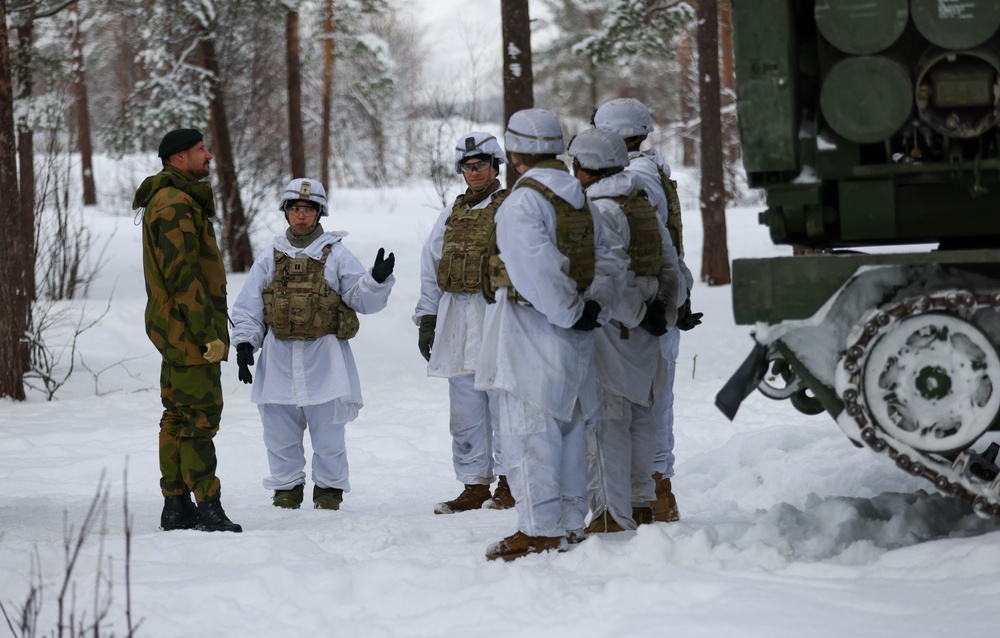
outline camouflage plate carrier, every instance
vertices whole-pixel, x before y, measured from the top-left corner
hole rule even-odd
[[[668,178],[662,167],[657,164],[657,169],[660,176],[660,180],[667,198],[668,206],[668,213],[666,223],[673,244],[677,251],[679,256],[683,254],[683,228],[680,203],[678,194],[676,181]]]
[[[657,209],[649,200],[645,190],[636,190],[626,196],[598,197],[593,199],[609,199],[619,204],[627,219],[630,232],[630,243],[628,249],[630,260],[629,269],[637,276],[659,277],[662,261],[662,241],[657,220]]]
[[[261,292],[264,303],[264,322],[279,340],[312,340],[333,333],[339,339],[346,340],[355,336],[359,329],[359,321],[355,311],[344,303],[340,295],[329,286],[324,275],[326,261],[332,248],[330,244],[323,249],[323,257],[317,260],[308,257],[292,258],[278,250],[274,250],[275,268],[275,279]]]
[[[514,189],[528,187],[542,194],[554,208],[556,221],[557,249],[568,258],[570,263],[568,276],[576,282],[578,291],[584,291],[593,281],[595,268],[595,252],[593,218],[587,205],[579,209],[575,208],[542,183],[532,178],[522,178],[515,184]],[[498,288],[507,286],[508,300],[523,304],[527,302],[514,288],[504,264],[500,257],[494,230],[490,241],[489,276],[484,289],[484,295],[489,303],[495,301],[494,294]]]
[[[473,208],[466,206],[464,194],[456,198],[451,214],[446,222],[443,240],[442,255],[438,266],[437,279],[438,285],[443,292],[458,293],[481,293],[487,273],[490,251],[490,239],[493,233],[493,222],[496,211],[506,198],[510,191],[503,189],[494,193],[490,202],[486,207]]]

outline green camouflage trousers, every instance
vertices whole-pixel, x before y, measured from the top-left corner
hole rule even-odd
[[[164,410],[160,423],[159,444],[159,459],[161,474],[161,489],[164,496],[184,495],[192,491],[197,502],[220,496],[220,482],[216,475],[217,461],[213,438],[219,428],[223,406],[220,363],[185,366],[173,365],[163,362],[161,366],[161,398]]]

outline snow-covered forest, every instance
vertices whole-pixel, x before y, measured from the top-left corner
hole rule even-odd
[[[419,250],[442,207],[465,188],[453,166],[456,137],[475,128],[503,137],[501,2],[360,0],[1,0],[11,76],[11,137],[0,139],[0,154],[15,154],[20,171],[0,176],[6,271],[35,282],[26,334],[31,363],[23,378],[24,400],[0,398],[0,635],[29,636],[538,636],[611,637],[624,633],[746,637],[987,635],[994,630],[1000,575],[1000,525],[852,445],[828,416],[808,417],[755,392],[731,423],[712,405],[716,393],[751,349],[749,330],[734,323],[729,288],[696,282],[691,299],[705,322],[682,337],[676,383],[676,492],[682,520],[589,539],[567,553],[530,556],[511,563],[485,561],[484,548],[514,531],[516,512],[485,510],[435,517],[432,507],[458,493],[452,465],[447,383],[427,376],[411,317],[419,292]],[[286,226],[277,206],[279,191],[298,171],[324,180],[331,197],[326,229],[348,231],[344,244],[368,266],[380,246],[396,253],[396,283],[385,311],[364,319],[353,345],[366,405],[346,432],[352,487],[339,511],[275,509],[261,482],[268,472],[259,416],[233,360],[222,364],[225,408],[216,442],[227,514],[245,530],[240,535],[160,530],[157,449],[160,359],[144,333],[141,239],[130,203],[138,182],[160,169],[155,147],[165,131],[178,127],[202,128],[216,158],[211,179],[224,212],[218,228],[229,260],[229,306],[243,287],[247,255],[259,254]],[[585,128],[595,106],[612,97],[638,97],[651,107],[657,128],[648,143],[668,159],[680,189],[690,270],[700,272],[703,242],[695,3],[606,0],[531,0],[535,104],[558,113],[569,136]],[[785,255],[757,222],[760,196],[743,185],[737,147],[725,17],[728,0],[719,1],[719,72],[729,258]],[[653,5],[662,7],[653,31],[629,27]],[[3,193],[11,182],[22,185],[17,199]]]
[[[470,12],[435,9],[436,21],[425,22],[421,6],[388,0],[277,0],[169,2],[162,0],[4,0],[1,41],[8,45],[0,60],[0,77],[10,77],[11,99],[0,101],[0,186],[13,316],[26,322],[4,332],[1,351],[26,359],[18,335],[39,333],[39,320],[27,311],[32,299],[70,299],[90,283],[84,262],[99,248],[88,234],[70,232],[84,207],[100,204],[97,185],[112,179],[95,166],[95,156],[118,158],[151,151],[168,129],[193,127],[203,131],[214,156],[213,184],[221,212],[217,229],[224,258],[232,272],[244,272],[254,260],[251,237],[271,203],[273,188],[293,176],[312,175],[334,188],[384,188],[424,182],[432,184],[436,201],[443,204],[456,180],[447,154],[457,136],[474,128],[503,132],[505,114],[535,104],[558,113],[569,137],[586,127],[597,104],[619,96],[643,99],[658,119],[649,141],[666,152],[671,165],[701,166],[703,191],[727,194],[711,198],[710,218],[720,220],[724,202],[747,203],[739,165],[733,104],[732,48],[726,0],[712,14],[722,63],[715,63],[713,121],[722,120],[702,152],[698,144],[705,105],[698,107],[700,58],[694,46],[701,24],[690,3],[595,1],[513,0]],[[500,22],[518,12],[531,39],[526,51],[501,46]],[[504,95],[514,70],[531,81],[525,103],[512,106]],[[24,396],[18,374],[0,374],[0,396]],[[715,250],[708,277],[728,282],[728,258]],[[82,190],[70,193],[71,180],[79,180]]]

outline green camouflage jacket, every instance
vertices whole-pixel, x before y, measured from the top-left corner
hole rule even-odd
[[[226,345],[228,354],[229,337],[227,322],[226,273],[213,228],[214,202],[210,183],[195,181],[182,171],[167,166],[162,172],[145,179],[136,192],[132,207],[145,209],[143,216],[143,263],[147,296],[145,316],[147,334],[166,362],[175,365],[207,364],[203,354],[203,345],[220,338]]]

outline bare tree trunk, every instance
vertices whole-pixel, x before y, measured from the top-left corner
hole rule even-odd
[[[719,0],[719,6],[721,57],[721,69],[722,87],[725,91],[722,105],[727,106],[734,103],[735,91],[735,79],[732,26],[732,0]]]
[[[516,111],[534,107],[530,30],[530,21],[528,0],[501,0],[503,53],[504,117],[505,124]],[[506,176],[508,187],[512,186],[518,176],[516,171],[508,170]]]
[[[21,214],[28,218],[34,218],[34,185],[35,179],[33,155],[33,133],[30,129],[18,130],[18,148],[20,172],[20,192]],[[30,60],[26,60],[17,68],[18,92],[17,98],[21,100],[31,98],[33,90],[33,78]],[[23,51],[25,56],[29,56],[33,46],[33,16],[21,21],[17,28],[18,44],[19,50]]]
[[[324,11],[323,31],[324,35],[323,50],[322,95],[322,120],[320,157],[321,161],[321,171],[320,178],[329,191],[331,185],[329,181],[330,173],[331,145],[331,119],[333,87],[334,53],[333,45],[334,9],[334,0],[325,0]]]
[[[692,124],[696,116],[693,104],[693,97],[696,93],[693,85],[692,78],[695,74],[691,38],[688,32],[684,32],[679,36],[677,51],[678,60],[680,68],[679,87],[679,106],[682,123],[682,164],[687,167],[695,167],[697,156],[696,138]]]
[[[35,209],[36,205],[35,190],[34,139],[32,130],[26,127],[17,132],[18,137],[17,148],[20,181],[19,194],[20,212],[8,227],[11,232],[10,238],[15,242],[9,250],[13,264],[8,272],[14,285],[11,309],[14,325],[19,335],[25,335],[30,321],[31,307],[37,296],[35,281]],[[22,19],[17,29],[18,45],[23,57],[17,71],[18,81],[18,98],[27,99],[32,96],[34,85],[31,59],[34,41],[34,7],[30,7],[30,14]],[[30,368],[30,347],[27,339],[20,338],[16,357],[22,376]]]
[[[292,178],[307,177],[306,170],[302,113],[301,105],[302,101],[299,34],[299,12],[289,10],[286,16],[286,52],[290,161]]]
[[[0,0],[0,226],[2,230],[0,258],[0,308],[4,308],[9,319],[0,322],[0,397],[9,397],[22,402],[25,398],[21,349],[21,342],[26,328],[22,317],[26,317],[28,303],[25,291],[20,285],[19,269],[25,265],[18,263],[20,255],[18,249],[21,212],[17,173],[16,146],[14,129],[12,80],[6,16],[6,0]]]
[[[81,163],[84,205],[97,205],[96,191],[93,173],[93,165],[90,121],[87,89],[85,81],[85,69],[83,57],[83,44],[78,1],[74,0],[69,8],[69,26],[71,37],[70,53],[73,76],[70,91],[74,101],[73,108],[76,116],[78,149],[81,156]]]
[[[729,284],[731,280],[727,243],[725,215],[725,191],[721,134],[721,98],[719,80],[719,37],[718,6],[716,0],[698,0],[698,50],[699,96],[701,127],[701,211],[704,230],[701,279],[711,285]]]
[[[233,272],[243,272],[249,269],[253,261],[252,249],[248,234],[248,224],[240,196],[226,110],[212,33],[205,33],[200,43],[204,67],[209,73],[212,79],[212,91],[210,128],[213,141],[213,153],[216,157],[216,167],[219,179],[219,192],[223,211],[224,231],[224,243],[229,257],[230,267]]]
[[[731,201],[734,195],[733,182],[737,173],[740,169],[741,153],[735,105],[735,76],[732,31],[732,9],[731,0],[719,0],[721,55],[722,103],[722,120],[723,142],[727,181],[727,200]]]

